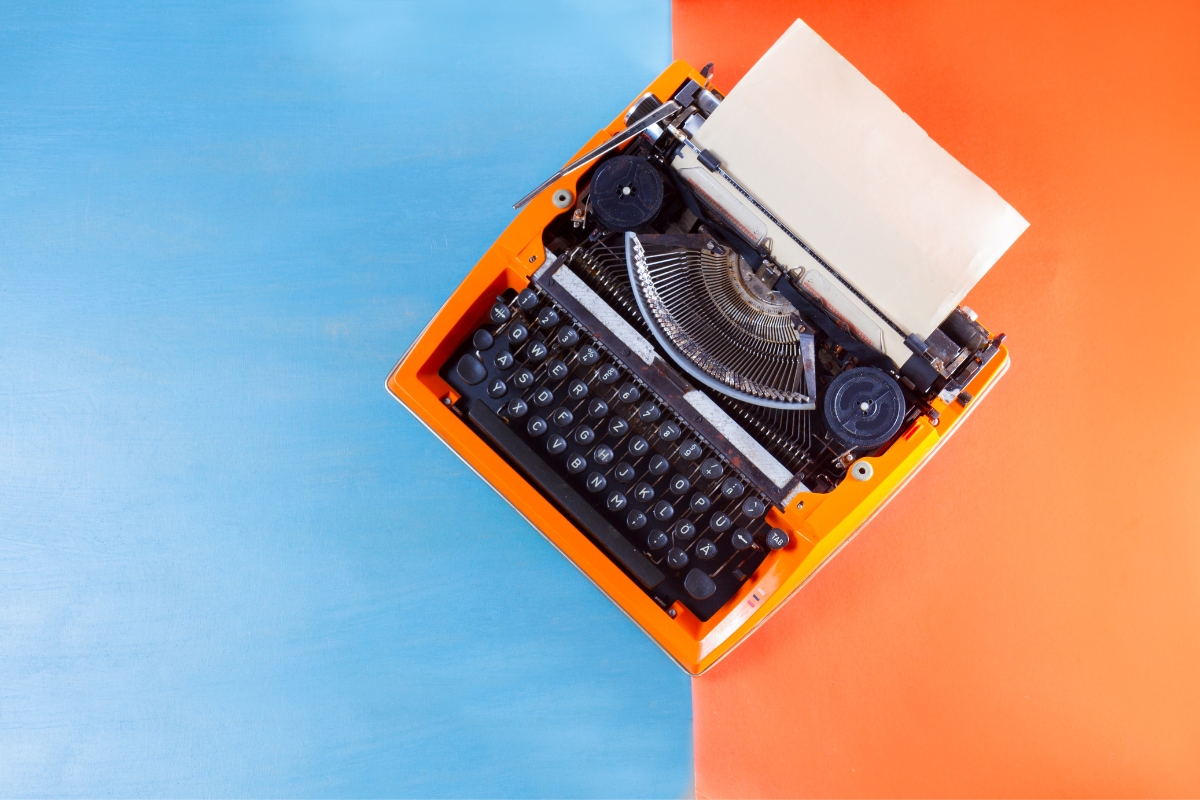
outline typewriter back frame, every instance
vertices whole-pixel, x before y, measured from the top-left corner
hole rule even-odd
[[[966,389],[975,397],[968,406],[932,402],[939,416],[936,427],[928,416],[919,416],[883,454],[859,460],[871,466],[866,481],[849,477],[827,494],[800,494],[784,512],[771,507],[766,520],[792,537],[787,547],[772,553],[717,615],[703,623],[678,602],[671,617],[537,489],[449,408],[459,396],[438,374],[443,364],[485,319],[497,295],[508,289],[521,291],[544,262],[543,230],[563,212],[550,199],[559,187],[575,192],[583,171],[564,176],[531,201],[496,240],[422,332],[387,378],[386,389],[505,499],[686,671],[697,676],[714,665],[788,600],[905,485],[967,417],[1010,365],[1008,349],[1001,344],[998,354],[977,373]],[[668,98],[689,78],[703,84],[705,79],[688,63],[677,60],[643,91]],[[624,108],[612,122],[583,145],[572,160],[624,130]]]

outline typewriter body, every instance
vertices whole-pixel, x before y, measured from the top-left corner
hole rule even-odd
[[[484,478],[688,672],[698,675],[721,658],[793,594],[889,500],[959,426],[1009,365],[1007,349],[959,301],[1026,225],[1019,215],[916,128],[799,21],[726,99],[711,82],[710,72],[676,61],[554,176],[521,202],[518,216],[476,265],[387,379],[387,389]],[[803,130],[779,145],[806,122],[778,117],[777,97],[796,73],[819,67],[826,75],[804,91],[835,120],[882,114],[864,135],[915,151],[884,184],[910,179],[925,188],[899,202],[855,188],[854,180],[878,181],[877,168],[819,152],[822,137],[837,136],[833,150],[854,148],[855,131]],[[847,85],[858,110],[847,117],[841,98],[822,97],[820,89]],[[864,239],[844,232],[851,223],[882,232]],[[901,224],[920,229],[914,241],[896,240]]]

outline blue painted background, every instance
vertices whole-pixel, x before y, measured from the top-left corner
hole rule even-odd
[[[487,4],[91,6],[12,3],[0,7],[0,792],[11,795],[325,796],[603,795],[680,796],[691,782],[690,688],[687,678],[600,593],[383,391],[386,373],[512,215],[510,206],[634,97],[670,61],[669,5],[654,3]]]

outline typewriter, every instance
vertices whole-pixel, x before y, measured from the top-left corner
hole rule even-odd
[[[477,264],[389,376],[387,389],[515,507],[690,674],[707,670],[784,603],[899,490],[966,418],[1009,365],[1007,348],[960,302],[1027,225],[1017,212],[950,156],[806,25],[798,20],[727,97],[714,86],[712,70],[676,61],[565,166],[518,203],[518,216]]]

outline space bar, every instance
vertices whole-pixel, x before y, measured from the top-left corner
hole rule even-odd
[[[587,534],[647,589],[652,589],[664,580],[664,574],[622,535],[561,476],[481,401],[475,400],[471,406],[467,416],[496,448],[506,455]]]

